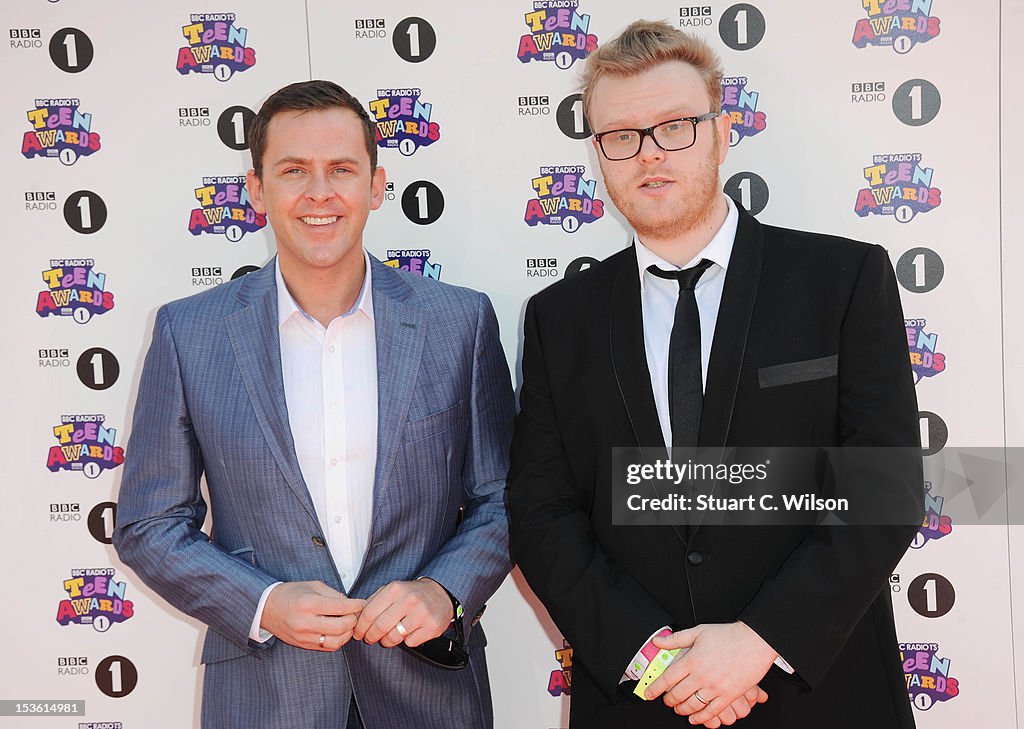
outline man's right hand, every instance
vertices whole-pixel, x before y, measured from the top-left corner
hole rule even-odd
[[[273,588],[267,598],[261,620],[260,627],[286,643],[298,647],[311,650],[336,651],[349,641],[365,601],[360,599],[351,599],[319,581],[281,583]]]

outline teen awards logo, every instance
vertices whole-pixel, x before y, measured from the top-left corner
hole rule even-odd
[[[194,195],[200,206],[191,210],[188,226],[189,232],[196,236],[204,233],[214,235],[224,235],[230,242],[238,242],[247,233],[258,231],[266,225],[266,214],[256,212],[251,204],[244,176],[227,176],[225,177],[203,177],[201,186],[194,189]]]
[[[902,54],[909,52],[917,43],[924,43],[938,36],[940,32],[940,18],[931,14],[932,0],[860,0],[869,17],[859,19],[855,27],[852,42],[858,48],[863,48],[869,45],[878,46],[892,46],[895,52]]]
[[[938,654],[939,648],[938,643],[902,643],[899,645],[909,697],[914,706],[922,711],[930,709],[935,703],[947,701],[959,695],[959,682],[957,678],[950,676],[951,662],[949,658],[940,658]]]
[[[919,549],[930,541],[940,539],[952,533],[953,525],[951,517],[943,514],[944,497],[932,494],[932,482],[924,481],[925,495],[925,511],[921,528],[911,544],[912,548]]]
[[[376,125],[376,137],[378,146],[382,148],[398,148],[401,153],[406,156],[412,155],[419,147],[429,146],[440,139],[440,125],[432,119],[432,104],[420,101],[421,90],[417,88],[409,89],[377,89],[377,99],[369,102],[369,108]]]
[[[910,361],[915,378],[915,384],[925,377],[932,377],[944,371],[946,367],[945,355],[937,350],[938,335],[934,333],[928,333],[924,331],[928,323],[923,319],[905,320]]]
[[[858,216],[865,217],[871,214],[875,215],[892,216],[900,222],[909,222],[919,213],[928,212],[941,205],[941,190],[933,185],[934,169],[922,166],[922,155],[918,153],[874,155],[872,165],[863,169],[863,175],[869,186],[859,190],[854,210]]]
[[[102,426],[106,416],[102,414],[81,414],[77,415],[62,415],[59,424],[51,428],[58,444],[50,447],[46,465],[51,472],[66,471],[81,471],[87,478],[95,479],[105,470],[110,470],[122,465],[124,458],[124,449],[116,444],[117,429]]]
[[[397,249],[387,249],[387,257],[383,262],[390,267],[415,274],[429,279],[440,280],[441,276],[442,264],[430,261],[431,251],[426,249],[413,250]]]
[[[35,157],[57,157],[65,165],[73,165],[81,156],[89,156],[101,148],[100,134],[92,130],[92,114],[79,111],[80,101],[75,98],[59,99],[34,99],[35,108],[26,113],[31,130],[24,133],[21,153],[28,159]]]
[[[67,595],[58,605],[56,619],[60,625],[66,626],[70,624],[91,625],[97,632],[105,632],[113,623],[121,623],[133,617],[134,613],[133,602],[125,599],[127,583],[114,580],[115,570],[111,568],[95,568],[91,569],[72,569],[71,578],[63,581],[63,587]]]
[[[184,76],[191,73],[212,74],[220,81],[226,81],[236,72],[245,71],[256,64],[255,50],[247,45],[247,28],[235,26],[235,13],[199,13],[190,15],[189,24],[182,26],[182,34],[189,45],[179,48],[176,66],[179,73]]]
[[[563,648],[554,650],[554,656],[560,667],[551,671],[547,689],[548,693],[553,697],[558,697],[564,695],[571,695],[573,649],[563,638]]]
[[[762,111],[758,111],[759,92],[748,90],[746,86],[748,79],[744,77],[722,78],[722,112],[731,118],[730,146],[735,146],[745,138],[755,136],[766,129],[766,114]]]
[[[37,295],[36,313],[43,318],[50,316],[69,316],[82,325],[87,322],[94,316],[105,313],[114,307],[114,293],[106,289],[106,274],[94,270],[95,263],[93,259],[51,259],[50,268],[42,271],[42,278],[48,287]]]
[[[583,224],[592,223],[604,215],[604,202],[596,197],[596,180],[587,180],[584,176],[586,168],[582,166],[549,166],[539,168],[539,176],[532,179],[531,183],[536,196],[528,201],[524,218],[525,222],[532,227],[538,224],[549,225],[560,225],[565,232],[573,233]]]
[[[584,59],[597,48],[598,40],[597,36],[589,33],[591,15],[578,13],[579,0],[535,0],[532,11],[525,14],[525,23],[529,31],[520,38],[517,56],[523,64],[533,61],[552,62],[560,69],[568,69],[578,60]]]

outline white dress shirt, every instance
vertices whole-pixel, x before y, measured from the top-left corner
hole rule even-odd
[[[727,271],[735,239],[739,217],[735,203],[728,195],[724,195],[728,208],[727,217],[711,241],[692,259],[681,267],[669,263],[643,245],[638,236],[634,236],[640,282],[642,312],[646,355],[658,418],[666,447],[672,446],[668,382],[668,354],[676,306],[680,292],[677,280],[659,278],[647,270],[651,264],[668,271],[680,270],[696,266],[703,258],[713,262],[699,279],[694,290],[700,322],[702,388],[706,389],[708,365]],[[779,655],[774,664],[791,675],[795,670]],[[621,680],[625,681],[632,677],[624,674]]]
[[[377,384],[376,349],[370,260],[364,249],[365,276],[353,308],[330,322],[327,328],[300,308],[288,289],[277,264],[276,273],[281,362],[288,417],[298,463],[331,555],[345,589],[351,588],[359,573],[368,547],[373,507],[373,491],[377,452]],[[266,599],[276,583],[264,590],[251,626],[250,638],[264,643],[271,635],[259,628]]]

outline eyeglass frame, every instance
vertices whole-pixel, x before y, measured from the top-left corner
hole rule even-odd
[[[610,161],[623,161],[634,158],[642,151],[644,138],[648,135],[658,148],[666,152],[679,151],[690,148],[696,143],[697,135],[697,123],[714,119],[721,116],[721,112],[709,112],[702,115],[693,117],[682,117],[665,120],[647,128],[621,128],[592,134],[604,158]],[[654,130],[663,125],[680,121],[689,121],[693,127],[693,140],[688,146],[672,149],[667,149],[660,144],[654,135]],[[602,139],[606,135],[624,131],[639,132],[640,137],[636,152],[626,158],[611,158],[604,149]]]

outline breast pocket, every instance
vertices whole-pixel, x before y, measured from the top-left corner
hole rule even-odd
[[[824,379],[838,375],[838,354],[828,356],[780,364],[758,368],[758,385],[762,389]]]
[[[460,401],[448,408],[419,417],[410,418],[406,423],[404,430],[403,441],[409,443],[442,433],[458,426],[464,422],[467,416],[467,408],[465,399]]]

